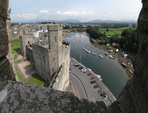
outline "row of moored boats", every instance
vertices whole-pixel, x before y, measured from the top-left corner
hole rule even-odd
[[[93,52],[90,51],[83,47],[83,50],[87,52],[87,53],[91,53],[92,55],[97,56],[97,53]],[[113,56],[108,54],[109,53],[103,53],[107,56],[109,56],[109,58],[113,59]],[[99,57],[103,59],[104,58],[103,55],[99,54],[98,55]]]

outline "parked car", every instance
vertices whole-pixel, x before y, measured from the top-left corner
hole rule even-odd
[[[81,65],[79,68],[80,70],[84,68],[82,67]]]
[[[103,97],[103,99],[105,99],[107,98],[107,95],[105,95],[101,97]]]
[[[105,92],[101,89],[97,92],[100,94],[103,92]]]
[[[93,84],[97,81],[92,81],[89,83]]]
[[[69,70],[70,74],[72,71],[71,67]]]
[[[98,84],[94,86],[94,89],[98,88],[100,86]]]
[[[91,76],[93,74],[89,73],[88,76]]]
[[[97,79],[95,77],[91,77],[91,80]]]
[[[103,91],[104,92],[101,92],[100,96],[102,96],[102,97],[106,95],[107,94]]]
[[[94,80],[95,78],[96,77],[91,77],[91,80]]]
[[[79,67],[81,65],[77,64],[74,64],[75,67]]]
[[[84,73],[86,73],[86,70],[87,69],[83,68],[80,70]]]

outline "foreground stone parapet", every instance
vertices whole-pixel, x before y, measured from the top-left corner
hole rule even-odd
[[[0,112],[3,113],[47,113],[108,113],[107,109],[104,103],[102,102],[93,103],[86,100],[80,100],[72,94],[67,92],[63,92],[49,89],[41,86],[37,86],[33,85],[20,83],[9,81],[9,82],[0,92]]]

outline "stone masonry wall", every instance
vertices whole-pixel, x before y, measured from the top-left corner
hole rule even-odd
[[[48,49],[38,45],[34,44],[32,46],[33,53],[34,65],[37,72],[41,77],[47,81],[48,79],[49,83],[51,81],[50,68],[49,63],[49,59],[48,55],[49,51]]]
[[[6,4],[7,3],[6,0],[0,0],[0,82],[4,81],[6,79],[12,79],[14,77],[10,70],[11,68],[10,64],[7,58],[6,59],[6,55],[8,54],[8,36],[6,27],[7,13],[8,10]]]
[[[93,103],[86,100],[80,100],[72,94],[67,92],[63,92],[54,90],[40,86],[33,85],[20,83],[12,82],[8,82],[6,86],[4,84],[2,87],[3,90],[2,91],[0,86],[0,96],[1,94],[0,101],[0,112],[3,113],[108,113],[107,109],[104,103],[102,102]]]
[[[20,28],[19,33],[20,37],[21,51],[21,55],[22,53],[25,59],[26,57],[26,45],[32,45],[30,44],[34,43],[34,37],[33,33],[31,33],[29,32],[29,28],[27,27],[23,28]]]
[[[27,60],[28,60],[33,63],[34,61],[33,57],[33,53],[32,46],[31,48],[28,44],[26,47],[26,54]]]
[[[48,26],[49,35],[48,33],[49,40],[48,38],[49,46],[49,51],[50,49],[49,56],[49,62],[51,69],[50,68],[51,72],[51,76],[52,75],[62,66],[60,65],[63,65],[64,71],[63,71],[64,73],[59,76],[63,76],[62,77],[58,77],[62,79],[58,80],[57,84],[59,84],[58,87],[59,85],[58,89],[64,89],[63,92],[65,89],[69,84],[69,67],[70,53],[70,49],[69,44],[65,45],[62,42],[62,25],[54,24],[52,26],[52,24]]]

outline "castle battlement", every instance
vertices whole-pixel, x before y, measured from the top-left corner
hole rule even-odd
[[[60,24],[51,24],[47,26],[48,31],[54,30],[58,30],[59,31],[63,30],[63,26]]]

